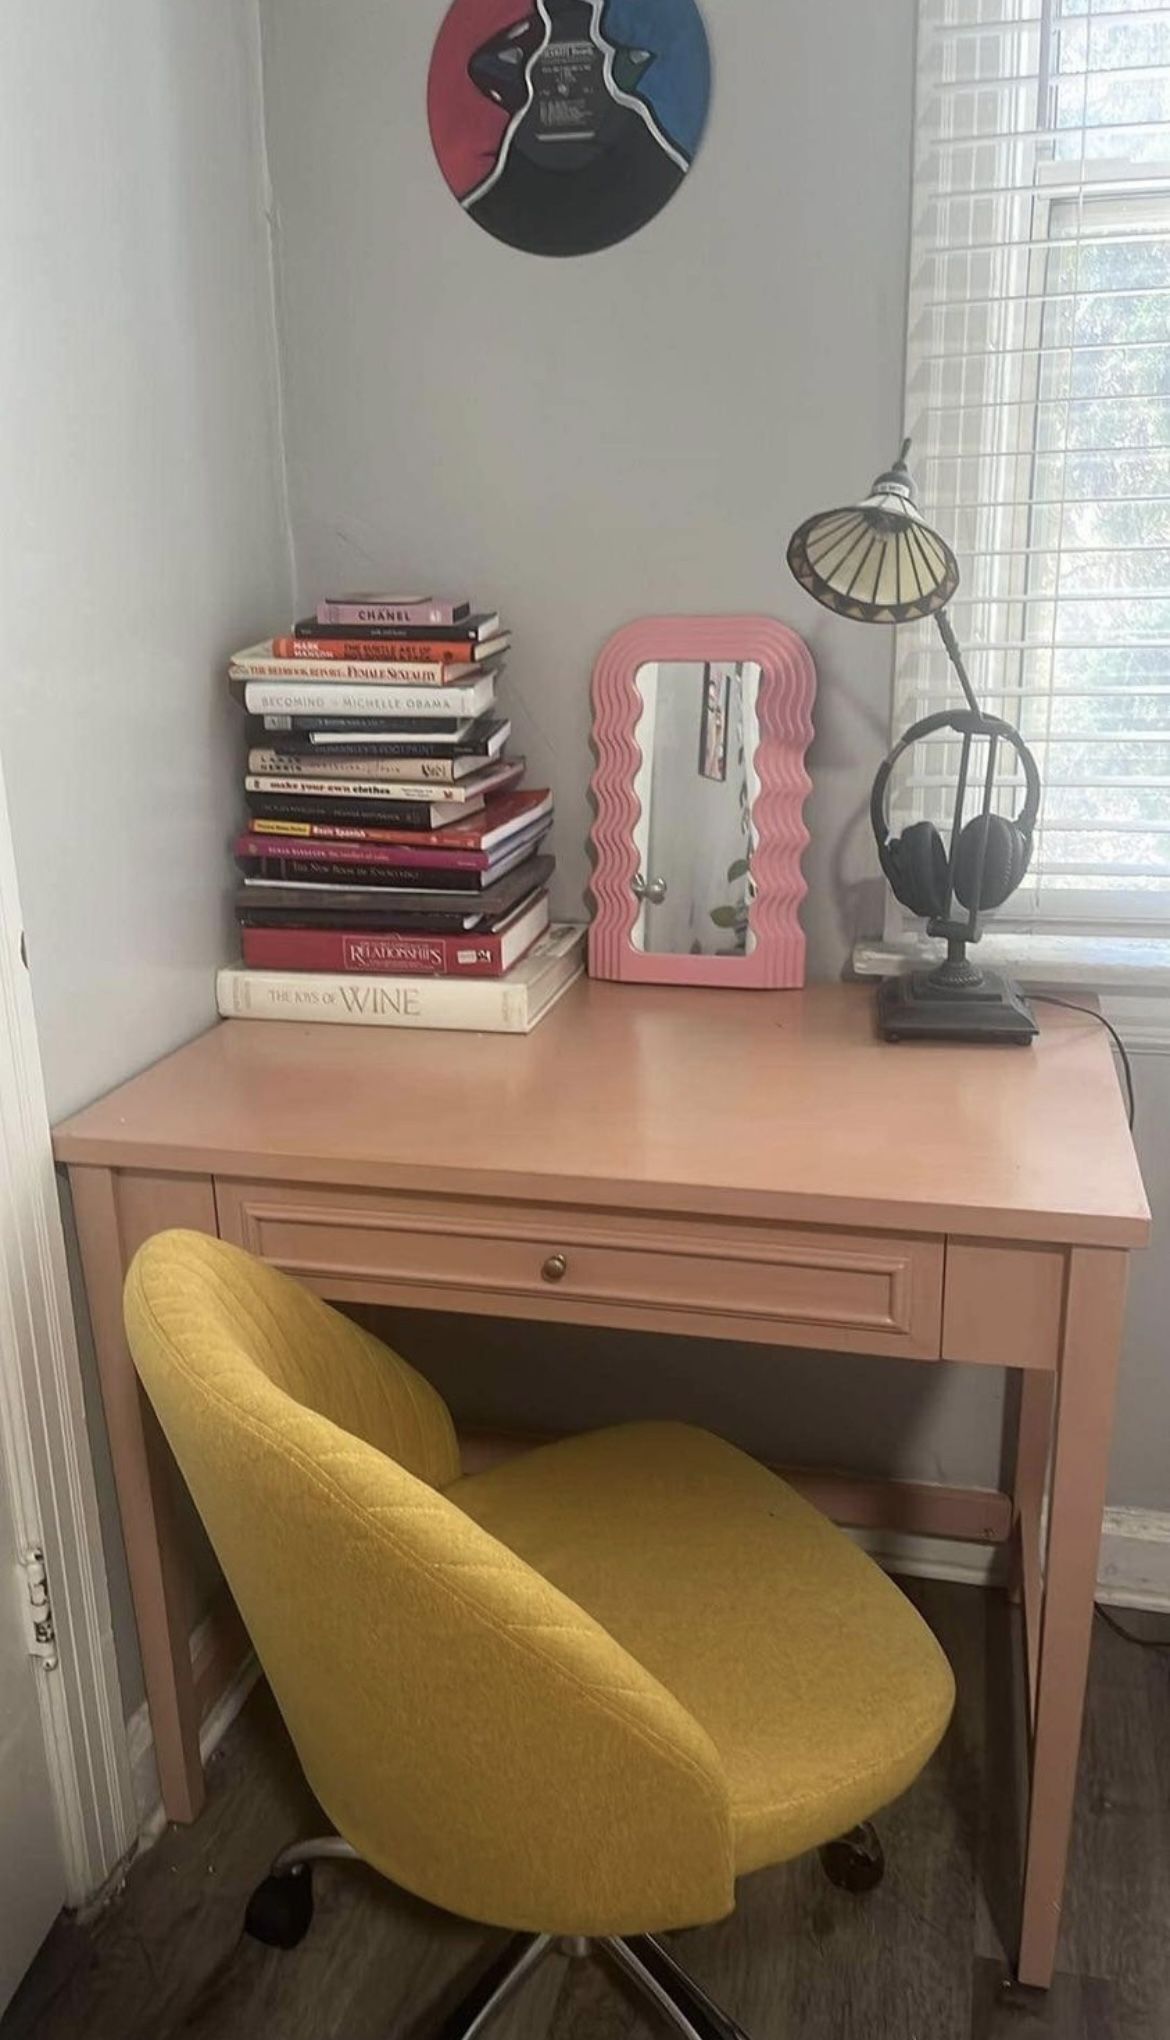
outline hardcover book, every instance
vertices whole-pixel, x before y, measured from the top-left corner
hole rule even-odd
[[[275,641],[268,641],[234,655],[228,666],[231,680],[282,679],[290,681],[317,680],[331,683],[362,682],[384,688],[394,686],[442,689],[457,686],[489,672],[498,672],[501,661],[496,655],[480,664],[468,661],[330,657],[280,657],[273,648]]]
[[[441,832],[466,814],[482,811],[484,803],[482,795],[460,807],[435,801],[392,801],[383,788],[380,797],[368,799],[303,796],[246,791],[246,808],[255,823],[276,819],[282,824],[299,820],[327,823],[381,824],[406,833]]]
[[[506,917],[520,904],[545,887],[555,867],[553,858],[528,856],[515,870],[483,887],[437,889],[302,882],[276,883],[260,878],[245,879],[237,892],[235,904],[238,915],[255,925],[372,926],[396,925],[399,918],[407,920],[439,914],[463,916],[490,925]]]
[[[487,660],[497,658],[510,646],[510,635],[503,633],[482,641],[465,638],[396,637],[383,639],[352,637],[303,637],[295,634],[275,637],[270,645],[271,658],[286,661],[369,663],[392,666],[405,661],[414,679],[419,665],[425,663],[461,670]]]
[[[342,624],[323,623],[318,616],[302,620],[295,625],[293,634],[299,638],[357,638],[380,641],[408,636],[412,639],[430,637],[444,641],[461,640],[479,642],[501,633],[501,619],[498,612],[479,612],[450,625],[438,623],[406,624],[402,623],[380,624],[358,619]]]
[[[311,882],[348,887],[371,885],[386,889],[465,889],[486,887],[533,856],[549,831],[547,824],[509,840],[499,853],[436,850],[414,851],[405,846],[293,841],[246,832],[237,838],[233,853],[238,867],[248,878],[287,885]]]
[[[492,707],[495,697],[494,677],[484,674],[469,683],[444,687],[377,685],[367,682],[346,685],[341,678],[318,684],[307,680],[302,671],[294,669],[294,680],[256,678],[244,682],[244,703],[248,711],[263,715],[278,713],[307,717],[376,716],[396,718],[443,717],[455,720],[475,719]]]
[[[331,811],[326,817],[261,818],[253,824],[253,833],[265,836],[273,835],[408,847],[413,856],[425,849],[440,850],[447,859],[457,851],[497,854],[503,845],[521,833],[551,821],[554,802],[548,789],[525,789],[494,797],[486,803],[482,816],[458,820],[430,837],[414,830],[404,831],[375,816],[374,826],[360,825],[360,818]]]
[[[525,955],[549,925],[549,897],[544,892],[521,907],[493,932],[413,936],[403,931],[365,932],[354,929],[324,929],[300,927],[241,929],[244,965],[257,969],[353,972],[374,975],[441,977],[500,977]]]
[[[494,753],[482,751],[452,751],[446,756],[418,755],[381,755],[380,748],[351,755],[331,749],[325,753],[287,753],[280,749],[257,747],[248,752],[248,774],[259,777],[294,774],[297,778],[384,781],[392,783],[455,783],[493,774],[497,761]],[[515,760],[507,762],[522,766],[524,761]]]
[[[245,790],[251,794],[306,796],[367,803],[382,799],[398,803],[418,802],[436,804],[446,808],[481,807],[485,796],[514,785],[524,773],[524,760],[497,762],[465,780],[438,785],[420,781],[383,781],[373,774],[350,778],[338,775],[315,778],[312,774],[248,772],[245,778]]]
[[[429,625],[455,625],[471,615],[470,601],[431,596],[394,596],[358,593],[326,598],[317,606],[318,623],[348,627],[366,625],[419,627]]]
[[[426,739],[437,744],[457,743],[477,726],[473,719],[442,716],[404,717],[353,715],[323,716],[277,714],[249,715],[248,721],[257,742],[276,733],[287,733],[311,739],[314,744],[355,741],[356,737]]]
[[[220,970],[217,980],[217,1006],[222,1017],[349,1025],[528,1034],[555,1006],[584,970],[584,929],[562,924],[552,926],[525,957],[497,981],[281,973],[237,968]]]
[[[332,758],[359,763],[367,759],[383,758],[397,760],[404,768],[401,776],[411,776],[412,761],[419,761],[414,776],[431,776],[421,770],[421,761],[428,760],[443,767],[442,776],[461,777],[477,766],[491,763],[501,754],[511,733],[511,722],[486,719],[462,726],[463,734],[449,739],[406,737],[397,733],[388,736],[377,730],[350,735],[342,732],[270,732],[264,727],[269,718],[249,717],[248,731],[253,747],[283,761],[279,769],[306,770],[304,761],[313,760],[314,769],[323,769]],[[286,762],[292,758],[302,761],[292,768]]]

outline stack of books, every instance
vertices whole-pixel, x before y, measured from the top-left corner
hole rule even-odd
[[[580,930],[550,930],[552,795],[522,786],[526,762],[508,752],[511,727],[496,698],[510,639],[497,613],[474,613],[469,602],[357,595],[327,600],[290,634],[236,654],[229,675],[248,715],[247,824],[233,845],[242,878],[236,901],[244,967],[219,974],[219,1010],[229,1014],[527,1031],[583,968]],[[452,996],[424,999],[422,988],[434,979]],[[485,997],[482,980],[494,980],[513,997]]]

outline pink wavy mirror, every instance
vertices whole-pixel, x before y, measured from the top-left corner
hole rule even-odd
[[[810,651],[796,632],[763,616],[650,617],[619,630],[601,652],[593,678],[596,819],[593,828],[595,916],[589,936],[589,968],[594,977],[631,982],[782,988],[804,983],[805,944],[797,912],[806,890],[800,863],[808,838],[802,815],[810,784],[804,759],[811,739],[815,673]]]

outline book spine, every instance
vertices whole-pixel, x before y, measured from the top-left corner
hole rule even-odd
[[[249,815],[249,830],[256,836],[297,836],[323,841],[326,836],[336,843],[379,843],[416,853],[421,844],[429,855],[441,847],[444,836],[450,836],[450,831],[436,828],[387,828],[386,824],[360,818],[355,822],[348,816],[313,814],[264,814]]]
[[[282,636],[272,640],[272,657],[283,660],[341,662],[465,664],[474,663],[475,644],[472,640],[384,639],[331,639]]]
[[[390,628],[454,627],[471,614],[470,602],[431,600],[402,603],[361,603],[327,600],[318,605],[316,615],[319,624],[345,627],[356,630],[366,625]]]
[[[327,841],[342,845],[370,846],[371,855],[376,848],[380,860],[382,853],[416,863],[423,859],[441,868],[485,870],[491,860],[483,850],[450,850],[423,845],[423,835],[406,846],[394,840],[388,844],[382,840],[389,832],[383,829],[294,819],[272,820],[257,816],[252,822],[250,831],[240,841],[247,841],[249,837],[260,837],[270,851],[272,838],[292,838],[307,844]],[[287,847],[289,855],[295,846],[291,842]]]
[[[267,714],[249,719],[262,726],[258,734],[287,734],[298,744],[327,747],[335,736],[349,741],[357,735],[385,739],[388,746],[406,755],[411,748],[419,755],[429,755],[428,743],[432,739],[445,743],[453,737],[462,719],[455,717],[392,718],[388,716],[348,715],[315,716],[311,715]]]
[[[373,975],[464,978],[497,977],[502,974],[502,938],[496,934],[414,936],[392,931],[381,934],[340,929],[276,928],[244,927],[241,932],[244,965],[257,969],[345,972]]]
[[[428,804],[441,808],[458,808],[473,800],[482,801],[482,796],[459,785],[440,785],[376,779],[301,776],[276,772],[261,774],[250,772],[245,777],[245,791],[262,794],[335,799],[373,800],[411,804]]]
[[[351,846],[343,842],[328,847],[312,840],[284,843],[257,830],[240,833],[233,845],[233,855],[242,858],[260,858],[311,864],[323,861],[382,869],[389,875],[398,869],[424,869],[430,867],[441,872],[477,872],[486,868],[489,861],[484,852],[468,849],[421,851],[412,847],[361,843]]]
[[[417,865],[389,866],[364,860],[343,862],[323,853],[311,860],[295,861],[290,855],[267,852],[249,854],[237,853],[237,861],[247,877],[273,881],[286,887],[315,882],[335,888],[391,890],[395,895],[413,890],[437,893],[478,889],[478,874],[449,868],[434,869]],[[260,906],[262,889],[254,888]]]
[[[274,653],[244,660],[234,660],[229,667],[229,676],[234,679],[356,681],[384,687],[417,686],[438,689],[468,677],[471,670],[465,662],[337,658],[281,658]]]
[[[430,735],[415,743],[396,733],[389,737],[346,734],[341,741],[299,733],[271,736],[264,730],[262,748],[269,749],[285,761],[282,769],[290,769],[289,759],[301,761],[294,769],[309,769],[309,759],[314,770],[325,770],[333,760],[346,772],[360,769],[370,761],[378,761],[378,772],[382,770],[382,761],[394,761],[402,777],[431,777],[430,768],[442,767],[443,777],[460,777],[498,762],[501,745],[489,748],[481,741],[447,743]]]
[[[251,712],[262,714],[285,712],[300,716],[336,718],[349,714],[373,719],[375,706],[387,718],[417,717],[463,719],[478,715],[491,699],[490,691],[456,686],[449,688],[409,688],[326,685],[306,685],[301,675],[294,684],[276,679],[248,680],[245,687],[245,707]]]
[[[453,760],[427,757],[381,757],[376,753],[350,756],[331,746],[323,757],[320,750],[309,751],[255,748],[248,753],[248,771],[254,775],[283,774],[294,768],[299,775],[317,779],[361,777],[371,780],[450,783],[468,773],[455,774]],[[485,756],[482,762],[484,770],[492,761]]]
[[[523,988],[508,985],[502,980],[425,980],[397,978],[375,979],[228,968],[217,975],[217,1008],[224,1018],[287,1020],[296,1022],[509,1033],[527,1031],[527,995]]]

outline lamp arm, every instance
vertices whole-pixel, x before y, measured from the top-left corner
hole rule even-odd
[[[958,643],[945,610],[936,611],[935,621],[950,661],[971,711],[981,717],[982,712],[970,681]]]

